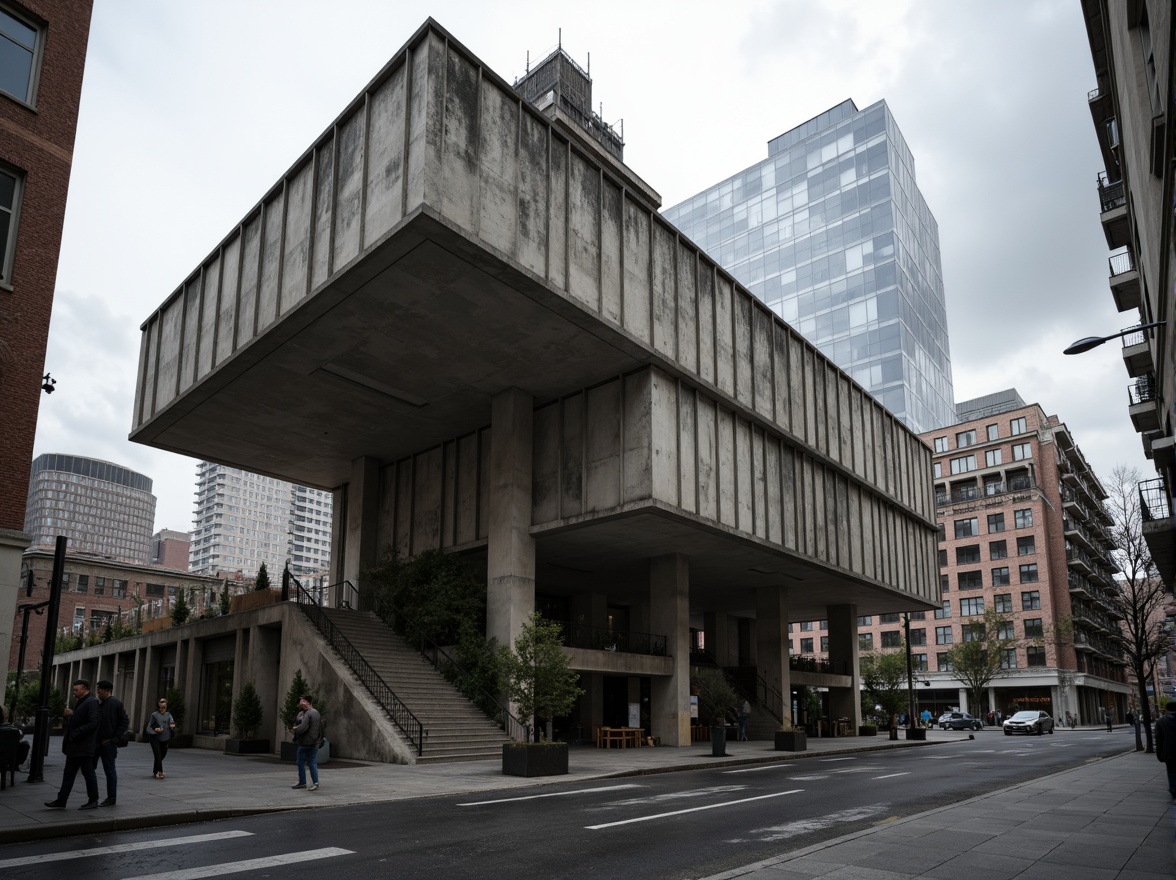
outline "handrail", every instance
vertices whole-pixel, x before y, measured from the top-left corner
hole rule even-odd
[[[765,677],[756,670],[757,703],[782,725],[784,724],[784,712],[785,702],[781,692],[769,684]]]
[[[421,722],[376,672],[362,655],[324,613],[319,603],[293,575],[289,575],[289,580],[296,588],[295,601],[320,631],[329,644],[337,651],[345,662],[382,708],[415,748],[419,758],[423,753],[423,741],[427,734]]]
[[[424,634],[422,627],[377,593],[374,597],[373,612],[387,625],[413,645],[412,638],[416,639],[415,646],[421,655],[448,680],[461,690],[461,681],[478,694],[476,698],[462,690],[463,694],[481,711],[502,728],[513,741],[525,741],[529,738],[528,728],[496,697],[477,684],[470,673],[463,668],[445,649],[437,645]],[[412,630],[412,636],[402,631],[395,625],[398,619],[402,628]],[[351,591],[355,595],[358,608],[358,590],[348,582]],[[350,594],[347,599],[350,603]]]
[[[1165,480],[1161,477],[1140,482],[1137,487],[1140,495],[1142,520],[1147,523],[1171,518],[1171,506]]]
[[[789,669],[796,671],[804,671],[828,674],[849,675],[849,664],[845,661],[835,661],[825,658],[819,658],[807,655],[789,655]]]
[[[1128,387],[1129,405],[1139,405],[1154,402],[1157,398],[1157,385],[1153,374],[1148,374],[1135,379]]]
[[[663,635],[605,628],[559,621],[564,628],[564,644],[568,647],[582,648],[657,656],[667,656],[667,637]]]

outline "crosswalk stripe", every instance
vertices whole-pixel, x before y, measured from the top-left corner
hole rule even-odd
[[[159,873],[135,875],[124,880],[199,880],[203,878],[301,863],[307,861],[353,854],[353,851],[339,848],[323,848],[315,850],[287,853],[279,855]]]
[[[213,841],[253,835],[249,831],[229,831],[174,838],[145,841],[63,852],[59,852],[9,859],[0,861],[0,869],[81,858],[92,856],[114,854]]]
[[[669,817],[707,810],[736,805],[803,792],[801,789],[791,790],[726,802],[712,804],[664,813],[590,826],[585,826],[587,830],[597,830]],[[154,880],[148,877],[146,878],[137,878],[137,880]]]

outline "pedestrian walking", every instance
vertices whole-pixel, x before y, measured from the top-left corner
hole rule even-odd
[[[126,744],[126,735],[129,730],[130,721],[123,703],[112,694],[113,684],[107,680],[97,682],[96,691],[99,702],[99,721],[96,752],[94,761],[95,771],[100,761],[106,781],[106,799],[99,804],[103,807],[115,806],[117,798],[117,775],[116,762],[118,749]]]
[[[1107,732],[1113,732],[1113,722],[1112,713],[1109,708],[1105,710],[1104,717],[1107,727]]]
[[[742,704],[738,712],[739,732],[739,741],[748,741],[747,732],[751,709],[749,701],[745,699]]]
[[[1167,704],[1165,713],[1155,722],[1155,747],[1157,758],[1166,765],[1168,787],[1172,799],[1172,803],[1176,803],[1176,699]]]
[[[322,723],[320,713],[312,706],[308,697],[304,696],[299,699],[299,713],[292,731],[294,741],[297,745],[296,759],[298,774],[298,782],[292,789],[318,790],[319,784],[317,762],[317,754],[322,733]],[[307,786],[306,775],[307,764],[309,766],[311,782]]]
[[[167,709],[168,704],[166,699],[160,699],[157,710],[150,716],[145,728],[154,755],[153,776],[160,779],[166,778],[163,769],[163,761],[167,754],[169,742],[175,731],[175,719]]]
[[[931,720],[931,712],[925,708],[921,714],[922,725],[929,728]]]
[[[79,679],[74,682],[72,687],[75,704],[72,709],[66,707],[65,714],[68,720],[61,748],[66,757],[61,787],[55,799],[44,804],[51,809],[65,809],[78,771],[82,773],[87,792],[87,801],[79,809],[86,810],[97,808],[99,792],[95,771],[94,759],[100,718],[98,701],[90,692],[89,680]]]

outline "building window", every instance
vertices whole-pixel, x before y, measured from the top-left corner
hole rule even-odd
[[[999,429],[997,424],[992,424],[987,426],[986,425],[987,441],[993,441],[999,439]]]
[[[161,598],[165,596],[166,590],[165,585],[161,584],[147,583],[145,587],[145,593],[147,597]]]
[[[959,474],[969,472],[977,469],[976,456],[973,454],[951,459],[950,461],[952,474]]]
[[[986,633],[984,623],[972,623],[961,625],[962,640],[965,642],[984,641]]]
[[[961,617],[982,615],[984,612],[984,601],[983,597],[973,597],[959,600],[960,610]]]
[[[981,589],[983,588],[982,575],[980,571],[975,571],[959,572],[957,575],[957,581],[958,589],[962,591]]]
[[[1001,659],[1000,665],[1002,669],[1013,669],[1017,668],[1017,662],[1016,649],[1010,648],[1008,649],[1003,649]]]
[[[820,636],[820,648],[821,652],[827,653],[829,649],[829,636]]]
[[[943,652],[937,654],[937,664],[939,672],[951,672],[955,670],[951,662],[949,653]]]
[[[987,515],[988,533],[995,533],[1003,532],[1005,529],[1005,519],[1003,513],[997,513]]]
[[[977,442],[977,434],[974,429],[963,432],[956,433],[956,444],[957,448],[964,448],[973,445]]]
[[[1031,507],[1014,511],[1014,516],[1015,528],[1019,529],[1024,528],[1028,528],[1033,526],[1033,515]]]
[[[859,627],[868,626],[872,625],[872,616],[861,616],[857,618],[857,623]]]
[[[986,450],[985,455],[986,467],[991,467],[999,465],[1002,463],[1002,450],[998,448],[999,449]]]
[[[942,473],[941,462],[937,461],[933,463],[933,478],[938,479],[942,477]]]
[[[992,586],[1008,586],[1010,583],[1010,571],[1008,567],[1001,567],[991,569]]]
[[[1014,436],[1021,434],[1026,433],[1027,429],[1026,418],[1022,417],[1020,418],[1012,419],[1010,422],[1010,433]]]
[[[814,651],[814,638],[802,638],[800,641],[800,652],[803,654],[812,654]]]
[[[980,548],[978,544],[958,546],[956,549],[956,565],[972,564],[980,562]]]
[[[941,593],[944,593],[950,591],[950,582],[949,575],[945,574],[940,574],[940,585]]]
[[[0,284],[11,285],[13,257],[15,249],[17,225],[22,187],[22,179],[13,172],[0,166]],[[0,51],[0,73],[3,69],[3,55]],[[0,9],[0,17],[4,13]],[[0,43],[4,39],[0,35]]]
[[[909,612],[908,616],[911,621],[921,620],[925,620],[925,611],[912,611],[914,612]]]
[[[948,562],[947,549],[938,549],[938,557],[939,567],[943,568],[947,566]]]
[[[105,595],[105,590],[106,578],[96,576],[94,580],[94,585],[93,594],[97,596]]]
[[[951,605],[950,600],[944,600],[942,603],[941,608],[934,612],[935,619],[946,619],[951,617]]]
[[[800,631],[805,632],[811,632],[813,629],[813,625],[812,621],[804,621],[800,623]]]
[[[927,644],[926,637],[926,629],[912,629],[910,632],[910,646],[924,646]]]
[[[1032,456],[1032,450],[1031,443],[1014,444],[1012,448],[1014,461],[1021,461],[1030,459]]]
[[[943,453],[948,451],[948,439],[945,435],[944,437],[938,437],[934,439],[934,447],[936,453]]]
[[[115,598],[126,598],[127,594],[127,580],[112,579],[112,596]]]
[[[1004,539],[999,541],[993,541],[989,543],[990,551],[990,559],[994,560],[1007,558],[1007,544]]]
[[[1027,591],[1021,593],[1022,607],[1022,611],[1036,610],[1040,610],[1040,595],[1039,591]]]
[[[1043,623],[1041,618],[1025,619],[1023,623],[1024,627],[1025,638],[1029,639],[1040,638],[1044,638]]]
[[[928,671],[928,655],[925,653],[916,653],[911,655],[912,664],[915,671]]]
[[[1005,621],[998,624],[996,636],[999,640],[1008,641],[1015,639],[1015,633],[1013,621]]]
[[[1035,540],[1034,536],[1029,536],[1025,537],[1021,537],[1017,539],[1017,548],[1019,556],[1027,555],[1031,555],[1035,553]]]
[[[1036,563],[1024,564],[1019,566],[1020,583],[1031,583],[1038,582],[1038,568]]]
[[[881,648],[898,648],[902,646],[902,635],[900,631],[883,631],[881,634]]]
[[[77,579],[76,592],[79,593],[87,593],[89,584],[89,575],[78,575]]]
[[[1027,667],[1042,667],[1046,666],[1046,655],[1045,648],[1041,646],[1030,646],[1026,648],[1027,654]]]
[[[33,105],[37,82],[38,57],[42,32],[36,26],[5,8],[0,8],[0,89],[26,104]]]
[[[858,637],[859,643],[859,652],[867,652],[873,649],[873,633],[859,633]]]
[[[1000,613],[1012,613],[1012,601],[1011,594],[996,594],[994,597],[994,610]]]
[[[879,622],[883,624],[896,623],[900,622],[900,617],[899,613],[886,613],[879,616]]]
[[[949,645],[953,643],[953,630],[951,626],[939,626],[935,628],[935,637],[937,645]]]
[[[954,529],[955,539],[978,536],[978,518],[973,517],[969,519],[954,520]]]

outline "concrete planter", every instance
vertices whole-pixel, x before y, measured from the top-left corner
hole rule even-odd
[[[270,752],[270,741],[267,739],[236,739],[230,738],[225,740],[224,749],[224,754],[236,754],[240,755],[251,754],[265,754]]]
[[[728,756],[725,749],[727,730],[726,726],[714,725],[710,727],[710,739],[712,746],[712,757],[723,757]]]
[[[905,739],[910,740],[925,741],[927,730],[924,728],[907,728],[905,731]]]
[[[860,725],[858,731],[858,736],[877,736],[878,730],[878,726],[870,724],[872,725]]]
[[[566,775],[568,771],[568,743],[508,743],[503,745],[502,760],[502,775],[529,777],[557,775]]]
[[[777,731],[774,736],[774,749],[780,751],[805,751],[807,747],[807,736],[804,730],[797,729],[790,731]]]

